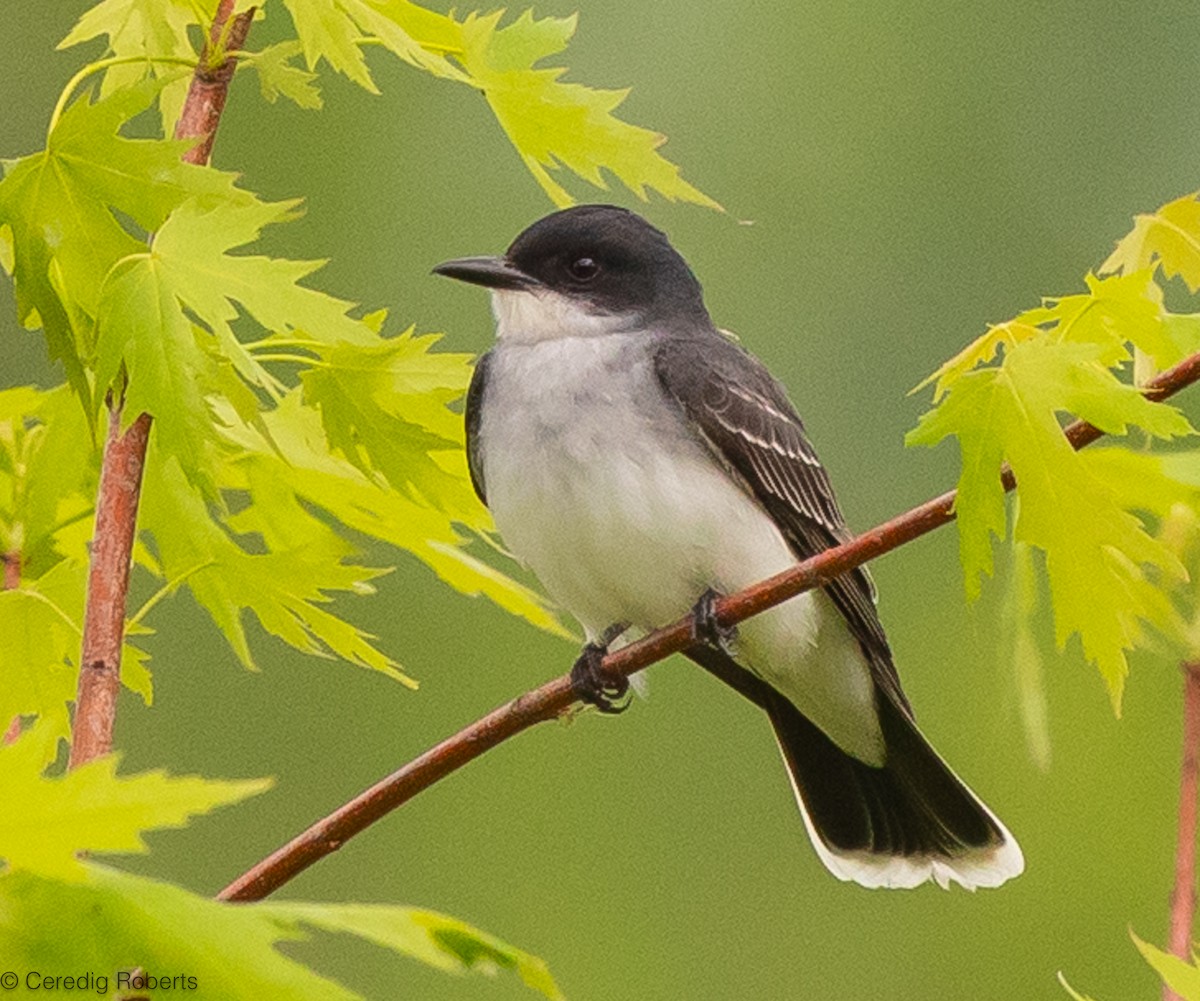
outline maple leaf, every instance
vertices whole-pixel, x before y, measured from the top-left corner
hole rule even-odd
[[[963,459],[955,508],[959,524],[960,551],[969,598],[978,597],[980,574],[992,571],[991,535],[1004,538],[1006,523],[1004,491],[999,479],[1000,464],[1007,460],[1017,478],[1020,503],[1013,536],[1044,551],[1054,606],[1057,641],[1061,647],[1072,634],[1079,634],[1086,656],[1098,665],[1118,708],[1127,667],[1125,653],[1141,639],[1142,620],[1167,628],[1173,620],[1169,599],[1142,570],[1149,565],[1172,575],[1182,570],[1172,552],[1148,534],[1107,482],[1097,477],[1062,435],[1057,414],[1066,411],[1113,435],[1125,434],[1130,424],[1163,438],[1192,433],[1191,425],[1177,409],[1147,400],[1136,388],[1120,383],[1099,360],[1105,349],[1095,344],[1056,343],[1047,334],[1009,347],[1001,366],[962,374],[937,409],[925,415],[905,441],[930,446],[951,435],[958,437]]]
[[[916,386],[910,393],[915,393],[932,383],[936,383],[933,395],[934,403],[939,402],[951,385],[968,372],[981,365],[991,362],[996,356],[1002,345],[1009,347],[1038,336],[1042,333],[1037,327],[1017,321],[1009,321],[989,326],[987,332],[943,364],[933,373]]]
[[[442,508],[459,506],[466,482],[439,464],[435,455],[463,448],[462,418],[445,406],[464,394],[469,378],[468,356],[428,352],[428,348],[440,338],[435,334],[416,339],[411,329],[404,334],[373,346],[340,343],[315,349],[320,362],[301,374],[305,403],[319,409],[329,444],[369,477],[381,473],[397,490],[416,490]],[[415,370],[414,362],[420,362],[422,371]]]
[[[257,239],[264,226],[291,218],[296,202],[266,203],[249,198],[210,206],[198,201],[185,202],[161,225],[148,252],[128,255],[108,276],[99,303],[96,375],[100,387],[114,382],[123,367],[127,373],[124,414],[127,422],[143,411],[155,417],[154,436],[167,453],[178,459],[188,478],[214,498],[213,470],[218,443],[209,397],[232,396],[236,413],[252,420],[257,407],[254,397],[240,397],[220,371],[222,362],[229,363],[248,384],[264,386],[274,381],[238,340],[230,324],[239,317],[238,304],[268,330],[288,333],[302,327],[322,337],[372,343],[374,333],[345,314],[350,304],[296,283],[321,266],[321,262],[299,262],[246,255],[233,257],[228,251]]]
[[[279,944],[307,939],[311,930],[351,935],[446,972],[492,974],[499,970],[513,971],[530,988],[555,1001],[563,997],[543,960],[459,920],[424,909],[393,905],[287,902],[221,903],[173,885],[87,862],[86,881],[63,883],[21,871],[0,877],[0,957],[5,967],[29,970],[77,970],[81,955],[89,958],[89,969],[108,972],[105,993],[161,996],[195,990],[199,997],[246,1001],[285,997],[291,1001],[360,1001],[362,997],[277,949]],[[135,968],[162,980],[166,988],[117,979]]]
[[[561,81],[564,68],[535,68],[539,62],[564,50],[576,29],[577,17],[535,19],[529,10],[501,29],[502,10],[484,15],[470,14],[461,22],[405,0],[284,0],[293,18],[310,71],[321,58],[371,92],[377,92],[359,44],[370,36],[415,67],[480,89],[522,160],[556,205],[568,206],[574,199],[549,173],[561,165],[598,187],[608,188],[602,171],[609,170],[642,200],[650,188],[667,198],[721,209],[713,200],[682,179],[679,168],[657,152],[666,138],[660,134],[622,121],[613,114],[629,91],[601,90]]]
[[[295,25],[309,70],[313,70],[322,58],[333,68],[372,93],[378,93],[359,43],[366,38],[375,39],[410,64],[440,77],[465,80],[465,75],[445,59],[444,52],[426,47],[405,28],[405,19],[410,19],[414,11],[425,16],[424,24],[454,21],[399,0],[284,0]]]
[[[469,540],[456,530],[455,522],[484,537],[492,530],[491,518],[470,490],[463,453],[454,453],[462,486],[460,504],[441,510],[394,490],[386,489],[344,459],[329,452],[318,413],[302,403],[299,391],[285,395],[277,409],[263,415],[270,443],[246,428],[229,427],[223,432],[243,448],[243,454],[223,468],[225,486],[259,496],[263,490],[286,490],[293,499],[287,508],[295,514],[298,525],[304,508],[297,499],[324,511],[349,529],[411,553],[434,571],[446,583],[466,595],[485,595],[499,606],[549,632],[572,639],[537,593],[477,558],[464,548]]]
[[[1184,1001],[1200,1001],[1200,968],[1196,963],[1196,957],[1193,952],[1191,962],[1161,950],[1146,942],[1130,931],[1129,934],[1137,948],[1147,962],[1158,974],[1167,988]]]
[[[187,587],[213,619],[246,667],[255,667],[242,619],[243,610],[252,610],[265,630],[305,653],[320,656],[334,654],[351,663],[377,670],[413,688],[415,684],[392,660],[373,645],[370,636],[319,606],[329,601],[328,591],[373,592],[369,580],[385,572],[345,562],[354,549],[326,526],[304,514],[289,496],[260,483],[259,507],[222,523],[214,520],[200,496],[190,488],[176,460],[152,451],[147,463],[142,524],[154,539],[162,574],[169,579],[185,578]],[[229,535],[236,530],[261,534],[269,550],[252,554]]]
[[[190,142],[126,139],[118,134],[122,125],[149,105],[161,83],[150,81],[117,91],[94,103],[82,98],[67,108],[50,134],[46,150],[6,164],[0,187],[0,225],[11,227],[18,312],[23,324],[44,327],[52,358],[63,361],[71,385],[87,405],[92,393],[84,368],[92,352],[87,317],[95,317],[102,281],[115,263],[146,248],[128,232],[113,212],[122,213],[148,232],[158,229],[173,210],[192,197],[200,197],[206,205],[238,198],[232,175],[180,161]]]
[[[318,110],[324,105],[319,89],[314,85],[318,74],[291,65],[290,61],[302,52],[302,44],[294,39],[270,46],[254,55],[249,64],[258,74],[262,96],[270,103],[275,103],[280,96],[284,96],[303,109]]]
[[[1183,358],[1165,323],[1166,317],[1161,289],[1150,270],[1142,270],[1100,279],[1090,273],[1085,276],[1088,293],[1046,299],[1042,307],[1022,313],[1016,321],[1048,328],[1059,341],[1092,343],[1103,347],[1100,361],[1111,367],[1132,357],[1126,345],[1131,344],[1151,357],[1159,368],[1168,368]]]
[[[0,675],[5,681],[0,687],[0,718],[10,722],[15,716],[38,716],[49,739],[68,738],[70,734],[68,703],[75,699],[78,675],[72,660],[80,644],[79,627],[42,593],[28,585],[21,589],[0,591],[0,633],[5,639],[0,645]],[[51,743],[45,746],[46,757],[42,765],[55,758],[56,746]]]
[[[503,11],[482,16],[471,14],[462,25],[462,64],[484,93],[497,119],[524,162],[557,206],[570,206],[574,200],[548,173],[560,164],[601,189],[607,187],[601,170],[609,170],[643,201],[649,187],[671,200],[681,200],[720,210],[717,203],[681,178],[679,168],[656,152],[666,139],[660,134],[619,120],[612,113],[624,100],[629,91],[597,90],[561,80],[564,68],[534,68],[537,63],[564,50],[575,31],[578,17],[534,19],[529,10],[505,28],[498,28]]]
[[[92,760],[55,779],[41,776],[47,756],[45,745],[58,737],[50,728],[37,723],[12,744],[0,748],[0,800],[22,807],[0,816],[0,855],[11,870],[22,870],[65,880],[80,880],[86,877],[78,852],[123,853],[147,851],[140,835],[147,830],[185,826],[190,818],[259,793],[270,787],[270,780],[216,781],[192,777],[170,777],[161,770],[125,777],[116,776],[117,754]]]
[[[146,57],[146,62],[112,66],[105,71],[100,93],[104,97],[139,81],[148,73],[164,81],[158,96],[164,134],[172,134],[186,96],[191,75],[177,67],[151,61],[151,57],[168,57],[191,61],[197,58],[188,35],[189,26],[198,23],[194,6],[184,0],[105,0],[85,12],[67,36],[56,47],[62,50],[102,36],[107,39],[106,52],[114,58]]]
[[[5,551],[20,551],[22,576],[29,579],[39,577],[66,554],[61,550],[61,530],[89,515],[95,498],[99,456],[86,417],[68,388],[63,386],[47,392],[24,386],[0,392],[0,547]]]
[[[1200,208],[1199,193],[1193,193],[1167,203],[1152,214],[1135,215],[1134,229],[1119,241],[1115,249],[1100,267],[1101,274],[1121,271],[1127,274],[1161,266],[1166,277],[1181,276],[1193,293],[1200,289]]]

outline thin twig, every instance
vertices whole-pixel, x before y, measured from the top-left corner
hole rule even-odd
[[[122,401],[111,395],[108,406],[109,429],[102,461],[90,562],[81,661],[69,765],[71,769],[111,751],[120,681],[120,659],[124,634],[128,587],[142,478],[152,418],[143,412],[122,432]],[[253,9],[230,19],[235,0],[221,0],[212,25],[209,44],[196,70],[174,136],[201,140],[184,154],[184,160],[198,165],[207,162],[235,64],[230,58],[214,68],[209,66],[209,50],[222,37],[239,49],[251,24]]]
[[[519,732],[561,715],[577,701],[568,676],[562,676],[522,695],[445,740],[328,815],[237,878],[218,894],[218,900],[247,901],[262,899],[376,821],[433,784]],[[949,491],[839,546],[819,554],[774,577],[716,602],[717,623],[726,628],[813,588],[827,585],[839,576],[954,519],[955,491]],[[692,624],[687,617],[603,658],[603,671],[610,676],[627,676],[693,645]],[[1152,399],[1163,399],[1200,379],[1200,354],[1196,354],[1148,383],[1144,391]],[[1099,439],[1104,432],[1085,422],[1075,422],[1063,432],[1075,449]],[[1010,470],[1004,470],[1002,480],[1009,491],[1016,485]]]
[[[1174,886],[1171,898],[1170,925],[1168,947],[1171,953],[1186,961],[1191,961],[1194,913],[1196,906],[1196,869],[1198,786],[1200,779],[1200,660],[1182,664],[1184,679],[1184,719],[1180,777],[1180,788]],[[1165,982],[1163,988],[1163,1001],[1183,1001]]]

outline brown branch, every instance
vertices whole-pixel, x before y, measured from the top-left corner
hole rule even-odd
[[[74,768],[110,751],[120,684],[120,659],[123,637],[127,594],[143,468],[151,422],[150,415],[141,414],[125,432],[121,432],[121,406],[110,402],[109,427],[102,463],[91,551],[79,678],[69,768]]]
[[[519,732],[561,715],[577,701],[568,676],[562,676],[509,702],[419,756],[316,823],[230,883],[217,897],[229,901],[261,900],[376,821],[433,784]],[[729,627],[813,588],[824,586],[848,571],[953,520],[956,491],[949,491],[843,544],[804,561],[778,575],[718,601],[716,611],[719,624]],[[687,617],[605,657],[602,668],[612,676],[628,676],[693,645],[691,621]],[[1196,354],[1150,381],[1143,390],[1151,399],[1163,399],[1200,379],[1200,354]],[[1075,422],[1064,430],[1068,440],[1077,450],[1101,437],[1104,432],[1085,422]],[[1016,486],[1011,471],[1005,469],[1002,478],[1007,491]]]
[[[127,595],[142,478],[152,418],[141,413],[122,434],[122,402],[110,395],[108,405],[108,433],[102,462],[90,562],[82,650],[69,767],[73,768],[111,751],[120,681],[120,662],[125,620]],[[253,9],[230,19],[235,0],[221,0],[212,25],[209,42],[195,71],[175,133],[176,139],[199,138],[199,142],[184,154],[184,160],[199,165],[207,162],[235,66],[233,58],[220,59],[223,52],[242,47],[253,16]]]
[[[2,590],[17,590],[20,586],[22,562],[21,552],[14,550],[1,555],[0,559],[3,563],[3,575]]]
[[[0,589],[7,590],[14,590],[19,589],[21,580],[21,554],[19,550],[15,549],[1,555],[0,560],[3,564],[3,575]],[[12,744],[20,736],[22,729],[22,721],[20,715],[16,715],[11,720],[0,741],[4,745]]]
[[[1180,778],[1180,788],[1174,886],[1171,898],[1170,925],[1168,947],[1171,953],[1186,961],[1191,961],[1193,925],[1196,903],[1196,863],[1198,796],[1198,782],[1200,778],[1200,661],[1183,663],[1184,682],[1184,720]],[[1163,1001],[1183,1001],[1165,982],[1163,988]]]
[[[236,59],[223,57],[224,53],[241,50],[254,16],[254,7],[240,14],[227,25],[236,0],[221,0],[212,25],[207,46],[190,84],[188,94],[175,130],[176,139],[201,139],[183,157],[186,162],[205,165],[209,160],[216,132],[227,98],[229,85],[236,68]],[[226,37],[221,44],[222,33]]]

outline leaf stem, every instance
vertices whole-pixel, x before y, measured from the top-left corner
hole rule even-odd
[[[217,895],[220,900],[249,901],[262,899],[329,854],[340,848],[346,841],[432,785],[517,734],[541,722],[558,718],[578,701],[568,674],[553,680],[508,702],[429,750],[317,822],[233,881]],[[950,490],[847,542],[818,554],[773,577],[716,601],[716,624],[727,628],[816,587],[824,586],[858,566],[954,520],[955,490]],[[692,618],[686,617],[604,657],[602,671],[610,677],[626,677],[674,653],[690,651],[694,643]],[[1159,401],[1200,380],[1199,352],[1149,382],[1143,389],[1148,397]],[[1078,420],[1063,430],[1072,446],[1078,450],[1103,436],[1102,430]],[[1006,469],[1001,480],[1009,491],[1016,485],[1011,471]],[[736,688],[737,678],[722,678]]]
[[[73,93],[83,81],[93,74],[116,66],[139,63],[152,64],[177,65],[194,69],[198,66],[196,60],[189,60],[184,57],[156,56],[138,56],[111,57],[91,63],[84,67],[71,78],[62,90],[51,116],[47,132],[47,145],[50,136],[54,131]]]
[[[302,338],[283,338],[270,336],[254,342],[249,342],[243,345],[248,350],[253,351],[261,348],[284,347],[299,347],[317,351],[326,346],[318,341]]]
[[[325,362],[307,355],[283,353],[255,354],[255,362],[287,362],[304,365],[310,367],[317,367],[330,368],[329,364]]]
[[[437,43],[414,38],[413,40],[421,48],[436,54],[461,56],[465,55],[465,50],[460,47],[443,45]],[[390,44],[385,39],[375,36],[364,36],[353,40],[355,44],[366,47],[377,46],[391,48]]]
[[[128,629],[137,626],[154,607],[168,596],[190,577],[204,569],[214,565],[217,561],[209,559],[186,570],[167,582],[155,592],[127,622],[126,627]]]

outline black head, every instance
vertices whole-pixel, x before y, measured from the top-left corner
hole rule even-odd
[[[635,314],[647,322],[706,317],[700,284],[664,234],[633,212],[609,205],[584,205],[563,210],[542,218],[519,235],[502,258],[469,258],[446,262],[433,270],[438,273],[493,288],[530,291],[549,290],[586,305],[590,311],[605,314]]]

